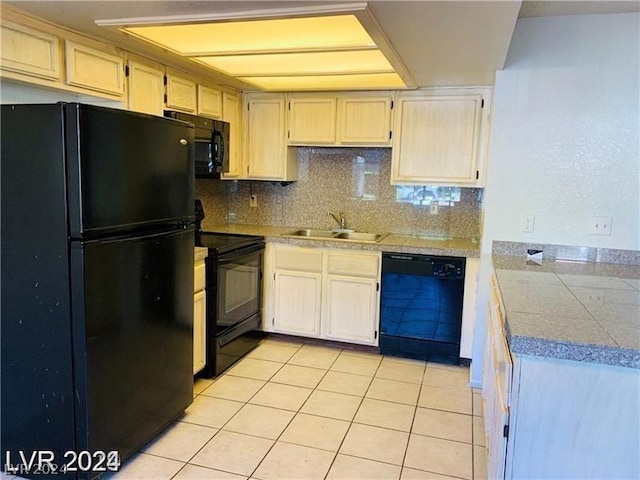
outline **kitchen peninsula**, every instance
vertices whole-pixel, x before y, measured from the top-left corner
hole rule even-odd
[[[494,457],[490,462],[490,472],[506,461],[505,478],[537,477],[608,478],[636,478],[640,471],[638,456],[640,445],[637,433],[640,426],[640,339],[637,334],[640,324],[640,269],[638,252],[554,246],[560,257],[543,261],[541,265],[526,263],[524,245],[494,241],[493,267],[496,275],[492,277],[493,296],[489,301],[490,321],[485,365],[489,365],[484,377],[487,387],[482,390],[487,404],[495,407],[486,409],[487,432]],[[563,252],[587,258],[626,262],[621,264],[561,260]],[[500,380],[494,383],[492,373]],[[501,356],[501,348],[508,350]]]

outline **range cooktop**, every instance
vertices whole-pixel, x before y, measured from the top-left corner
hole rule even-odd
[[[219,254],[243,248],[264,242],[264,237],[258,236],[233,234],[209,232],[203,231],[205,232],[196,232],[196,246],[209,248]]]

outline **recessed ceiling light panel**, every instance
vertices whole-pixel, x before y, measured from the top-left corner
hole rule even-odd
[[[237,77],[252,76],[270,76],[363,73],[371,72],[382,73],[391,73],[395,71],[383,54],[378,50],[361,50],[359,51],[343,51],[277,54],[247,55],[204,57],[197,57],[198,61],[206,64],[226,74]]]
[[[256,85],[260,89],[268,91],[311,91],[334,90],[360,90],[383,89],[397,89],[406,87],[404,83],[397,73],[385,73],[381,74],[339,75],[307,76],[277,77],[239,77],[239,79],[248,83]]]

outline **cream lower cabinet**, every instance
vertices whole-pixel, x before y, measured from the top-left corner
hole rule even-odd
[[[194,375],[204,368],[206,361],[206,286],[205,280],[206,276],[205,259],[207,255],[207,248],[197,247],[195,251],[194,264],[194,306],[193,329],[193,371]]]
[[[303,336],[318,337],[320,333],[320,325],[321,291],[322,277],[321,273],[293,271],[276,271],[275,276],[275,315],[273,321],[274,330],[280,332]]]
[[[513,364],[505,335],[503,307],[494,274],[490,275],[491,292],[487,307],[488,329],[486,338],[482,393],[483,399],[485,431],[487,450],[487,464],[487,478],[498,479],[504,478],[505,473],[509,419],[509,407]]]
[[[266,330],[276,332],[359,344],[376,345],[378,341],[377,335],[379,314],[379,287],[381,254],[377,252],[343,252],[336,250],[275,244],[270,248],[272,259],[267,262],[274,270],[266,275],[273,284],[265,288],[265,292],[272,292],[272,299],[267,299],[265,303],[273,303],[273,309],[266,308],[272,318],[266,320]]]
[[[376,345],[377,341],[379,310],[379,279],[381,255],[377,253],[343,253],[335,251],[326,251],[326,271],[323,296],[323,335],[326,339],[372,345]]]

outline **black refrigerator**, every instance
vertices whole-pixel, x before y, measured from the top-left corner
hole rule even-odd
[[[3,105],[1,112],[1,413],[0,450],[4,472],[40,451],[51,451],[55,457],[53,471],[74,457],[64,452],[84,453],[83,470],[89,462],[89,472],[73,471],[55,478],[93,478],[104,469],[93,469],[99,461],[92,452],[118,452],[122,461],[180,415],[192,401],[193,250],[194,242],[194,127],[176,120],[75,103],[62,103],[47,105]],[[12,471],[21,476],[43,478],[23,467]]]

